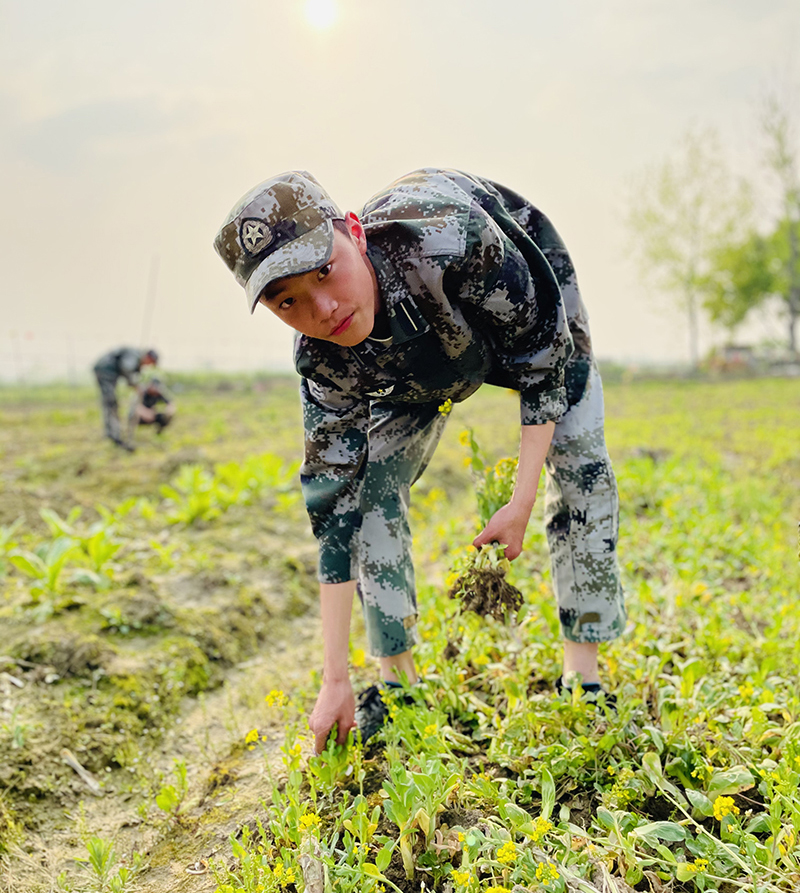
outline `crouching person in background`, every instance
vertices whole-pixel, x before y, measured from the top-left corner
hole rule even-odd
[[[136,428],[140,425],[155,425],[157,434],[161,434],[164,428],[168,426],[175,414],[176,406],[173,397],[161,381],[156,377],[138,388],[136,395],[132,398],[128,419],[128,443],[133,444]]]

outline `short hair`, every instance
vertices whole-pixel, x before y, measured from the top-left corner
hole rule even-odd
[[[157,351],[153,349],[148,349],[145,353],[145,357],[151,360],[154,364],[158,364],[159,357]]]
[[[350,237],[351,233],[345,220],[341,218],[334,218],[332,222],[334,229]]]

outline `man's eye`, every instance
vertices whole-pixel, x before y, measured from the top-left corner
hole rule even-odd
[[[281,301],[280,305],[280,309],[285,310],[289,309],[293,305],[296,300],[292,297],[287,297]]]
[[[327,263],[318,269],[318,278],[321,279],[325,278],[331,271],[331,264]]]

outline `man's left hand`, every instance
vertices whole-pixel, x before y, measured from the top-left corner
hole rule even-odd
[[[511,501],[498,510],[491,518],[486,526],[473,541],[473,545],[477,548],[488,543],[496,542],[506,545],[505,557],[510,560],[514,560],[521,553],[524,536],[530,516],[530,510],[521,509]]]

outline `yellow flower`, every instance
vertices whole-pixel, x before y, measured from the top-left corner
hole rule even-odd
[[[483,893],[509,893],[508,888],[501,886],[493,886],[486,889]]]
[[[254,728],[247,733],[245,737],[245,743],[248,745],[252,745],[259,740],[259,735],[258,730]]]
[[[290,868],[286,870],[284,880],[285,884],[294,883],[296,879],[294,869]]]
[[[466,428],[460,432],[459,438],[459,442],[461,446],[465,447],[469,447],[471,442],[471,438],[470,433]]]
[[[360,667],[364,666],[365,662],[365,654],[364,650],[360,648],[357,648],[353,650],[351,662],[354,667]]]
[[[555,863],[549,862],[546,863],[542,862],[537,865],[536,872],[536,879],[546,886],[551,882],[559,879],[560,875],[556,866]]]
[[[313,813],[308,813],[300,817],[299,824],[302,830],[308,830],[312,828],[318,828],[320,825],[320,820],[319,816]]]
[[[543,838],[554,827],[552,822],[540,816],[534,821],[534,827],[531,834],[529,835],[532,841],[537,842]]]
[[[456,884],[460,886],[466,886],[469,880],[470,875],[468,871],[454,870],[452,872],[452,876]]]
[[[273,689],[265,698],[267,705],[271,707],[274,706],[281,707],[285,706],[288,701],[288,699],[283,691]]]
[[[457,837],[457,838],[459,842],[463,842],[465,840],[465,836],[462,832],[458,832]]]
[[[449,589],[453,588],[459,579],[459,575],[455,572],[451,572],[447,577],[445,581],[445,588]]]
[[[424,730],[424,737],[434,736],[438,734],[438,724],[433,723],[426,726]]]
[[[501,846],[497,852],[497,860],[503,864],[510,865],[516,860],[517,854],[515,845],[513,841],[508,841]]]
[[[452,410],[453,403],[452,399],[448,398],[438,407],[438,411],[443,415],[448,415]]]
[[[702,873],[706,871],[708,867],[708,860],[703,858],[696,858],[694,862],[686,865],[686,869],[691,873]]]
[[[714,817],[720,821],[727,815],[738,815],[740,811],[731,797],[718,796],[714,802],[713,807]]]
[[[273,868],[273,873],[275,877],[279,879],[283,876],[284,872],[284,868],[283,864],[279,862],[279,863],[275,864]]]

